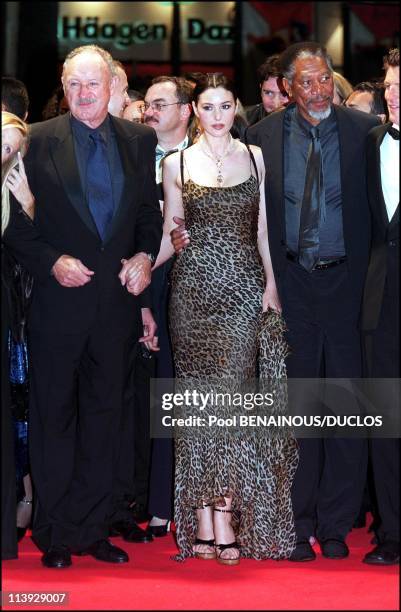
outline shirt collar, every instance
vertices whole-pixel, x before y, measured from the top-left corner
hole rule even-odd
[[[292,110],[291,116],[294,120],[296,124],[305,134],[309,135],[310,131],[313,126],[300,114],[296,105],[289,110]],[[329,116],[325,119],[321,120],[317,126],[320,135],[324,134],[335,122],[335,114],[331,105],[331,111]]]
[[[109,113],[105,119],[97,128],[93,129],[89,127],[70,114],[70,122],[73,133],[79,144],[83,146],[87,146],[90,134],[96,132],[100,133],[106,144],[109,142],[111,134],[111,125]]]
[[[189,139],[187,134],[184,139],[177,145],[172,149],[166,150],[162,148],[159,144],[157,144],[156,149],[156,158],[160,158],[164,156],[170,151],[174,150],[175,151],[180,151],[186,148],[187,148]]]

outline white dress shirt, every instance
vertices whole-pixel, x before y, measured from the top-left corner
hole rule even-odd
[[[399,190],[399,159],[400,141],[393,138],[387,133],[383,139],[380,148],[380,164],[382,189],[389,221],[391,220],[398,205],[400,197]],[[399,126],[393,125],[394,128],[399,129]]]

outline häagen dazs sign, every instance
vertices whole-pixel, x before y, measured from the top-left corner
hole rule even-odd
[[[58,18],[58,46],[61,59],[73,48],[82,44],[95,43],[107,48],[116,59],[135,59],[141,61],[169,61],[173,11],[173,2],[60,2]],[[233,20],[234,2],[180,2],[180,36],[182,57],[182,61],[214,61],[227,62],[231,60],[234,35]]]

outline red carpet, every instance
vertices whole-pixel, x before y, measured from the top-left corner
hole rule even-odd
[[[349,559],[335,561],[322,558],[318,545],[314,546],[318,556],[317,561],[305,563],[242,560],[238,567],[219,566],[216,562],[192,559],[180,564],[169,559],[176,551],[172,535],[156,540],[150,544],[128,544],[117,538],[112,540],[130,554],[130,562],[121,566],[112,566],[96,561],[90,557],[73,557],[73,566],[64,570],[45,569],[41,565],[39,552],[27,536],[20,545],[20,559],[3,562],[3,592],[55,592],[68,591],[70,602],[66,605],[11,606],[4,603],[3,609],[36,610],[40,609],[83,610],[317,610],[399,610],[399,566],[381,567],[362,565],[361,560],[366,551],[371,549],[370,536],[365,529],[353,530],[348,539],[351,552]]]

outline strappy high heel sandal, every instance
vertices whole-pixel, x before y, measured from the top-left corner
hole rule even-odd
[[[199,559],[208,560],[216,559],[215,543],[215,539],[206,540],[196,537],[195,541],[194,541],[193,545],[203,545],[208,546],[214,549],[212,552],[202,552],[194,551],[195,557]],[[204,508],[212,506],[212,504],[205,504],[201,507],[195,507],[194,510],[203,510]]]
[[[215,544],[216,552],[216,559],[218,563],[225,565],[238,565],[240,562],[240,555],[235,558],[230,558],[220,557],[225,550],[232,549],[240,550],[239,546],[235,540],[231,543],[225,544]],[[225,510],[217,508],[214,508],[214,512],[215,511],[226,513],[232,513],[232,510]]]
[[[194,551],[195,557],[201,559],[205,560],[209,560],[216,559],[216,552],[215,550],[212,552],[202,552]],[[215,540],[213,539],[209,540],[199,539],[201,538],[196,538],[194,542],[194,545],[206,545],[214,548],[215,546]]]

